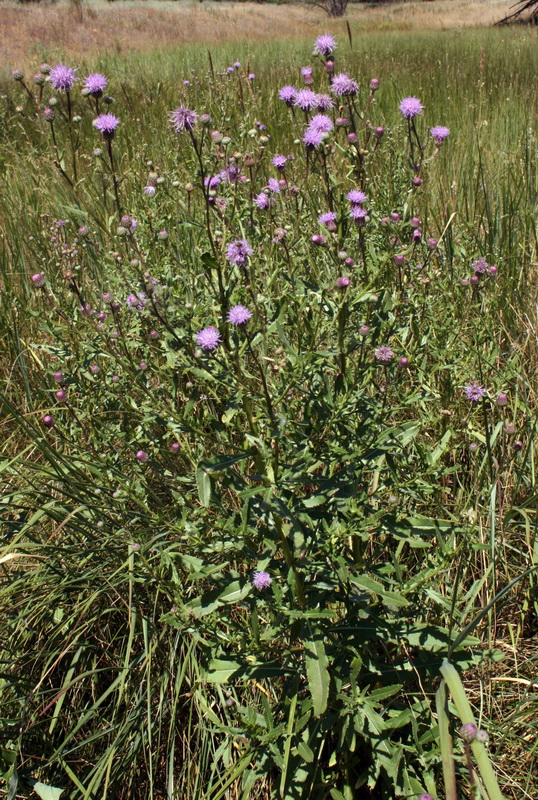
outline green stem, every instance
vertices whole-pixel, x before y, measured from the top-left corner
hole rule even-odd
[[[441,673],[446,682],[462,724],[472,723],[476,725],[472,710],[459,675],[454,666],[444,659],[441,669]],[[471,745],[471,749],[483,781],[489,796],[489,800],[504,800],[498,784],[497,779],[486,749],[482,742],[474,740]]]

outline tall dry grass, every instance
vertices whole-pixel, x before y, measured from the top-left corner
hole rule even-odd
[[[37,4],[23,5],[11,3],[0,4],[0,69],[28,65],[41,57],[63,54],[91,56],[106,52],[150,51],[156,48],[192,43],[241,42],[247,40],[267,41],[311,36],[323,28],[334,34],[346,35],[346,21],[350,23],[352,31],[435,29],[488,25],[505,16],[511,0],[439,0],[386,4],[380,6],[358,5],[350,8],[346,20],[329,20],[321,9],[300,5],[282,5],[250,3],[178,3],[164,2],[80,3]]]

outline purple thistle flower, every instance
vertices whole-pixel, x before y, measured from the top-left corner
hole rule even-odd
[[[272,579],[268,573],[264,571],[259,571],[254,573],[252,581],[252,585],[258,590],[262,590],[269,587],[271,585]]]
[[[355,222],[360,226],[366,224],[367,212],[362,206],[353,205],[350,210],[350,215]]]
[[[311,111],[317,107],[317,94],[310,89],[306,88],[297,91],[294,101],[294,105],[305,111]]]
[[[317,110],[321,112],[331,110],[334,106],[334,102],[330,96],[326,94],[317,94]]]
[[[324,138],[325,134],[321,131],[319,129],[308,127],[304,135],[302,140],[306,147],[310,149],[314,149],[320,146]]]
[[[142,311],[144,309],[147,298],[146,294],[142,292],[137,293],[139,294],[129,294],[126,300],[126,303],[128,307],[134,310]]]
[[[269,178],[268,182],[268,186],[271,192],[275,194],[280,194],[280,188],[279,181],[275,178]]]
[[[255,197],[253,202],[259,209],[264,210],[268,208],[270,204],[271,200],[269,196],[265,192],[261,192]]]
[[[221,182],[221,178],[218,174],[214,176],[207,176],[204,181],[204,185],[210,189],[212,189],[219,185]]]
[[[176,133],[181,133],[184,131],[192,131],[194,128],[198,119],[198,115],[197,112],[188,109],[182,106],[181,106],[168,114],[169,121]]]
[[[75,74],[75,69],[70,68],[63,64],[59,64],[52,68],[50,72],[50,81],[54,89],[58,91],[69,91],[78,79]]]
[[[104,138],[113,138],[116,129],[120,123],[119,118],[112,114],[107,113],[99,115],[96,119],[94,119],[92,124],[97,130],[103,134]]]
[[[359,190],[352,190],[347,193],[346,198],[352,205],[362,205],[367,199],[367,195],[363,191]]]
[[[214,326],[208,326],[197,333],[196,338],[196,342],[204,351],[212,351],[217,348],[221,341],[221,337],[218,329]]]
[[[450,134],[450,129],[446,127],[442,126],[433,127],[430,131],[431,135],[434,139],[437,145],[441,145]]]
[[[250,73],[249,75],[248,73],[248,80],[253,81],[255,79],[255,75],[254,73]]]
[[[143,192],[146,196],[151,197],[155,196],[156,192],[156,188],[154,186],[148,185],[144,187]]]
[[[484,274],[488,268],[488,264],[483,258],[479,258],[472,263],[472,267],[475,273],[479,275]]]
[[[336,230],[336,225],[337,213],[329,211],[321,214],[318,218],[318,222],[320,225],[324,225],[330,230]]]
[[[402,114],[406,119],[412,119],[421,114],[424,107],[422,106],[421,102],[418,98],[414,97],[405,97],[401,102],[399,107]]]
[[[284,171],[288,158],[288,157],[280,154],[276,154],[272,159],[272,164],[280,171]]]
[[[332,81],[330,89],[332,93],[338,96],[353,96],[357,94],[359,90],[359,85],[345,73],[340,73],[335,75]]]
[[[319,130],[324,133],[328,133],[334,128],[333,123],[331,119],[327,115],[321,114],[315,114],[310,121],[309,125],[313,129]]]
[[[237,326],[241,326],[246,324],[250,320],[252,316],[252,312],[247,308],[240,304],[231,308],[228,313],[227,320],[232,324]]]
[[[472,402],[477,402],[485,396],[485,388],[480,384],[476,382],[471,382],[465,386],[463,391],[466,398],[467,399]]]
[[[336,47],[336,43],[334,39],[331,35],[325,34],[319,36],[316,40],[315,45],[314,54],[319,54],[325,56],[330,55]]]
[[[101,97],[108,84],[108,79],[103,75],[99,73],[92,73],[85,79],[84,88],[88,94],[94,97]]]
[[[246,240],[236,239],[227,246],[227,257],[229,262],[237,266],[243,267],[247,265],[249,256],[254,252]]]
[[[313,82],[312,76],[313,72],[313,68],[308,66],[309,67],[305,67],[301,68],[301,74],[304,80],[305,84],[308,84]]]
[[[286,85],[280,89],[279,94],[279,99],[283,100],[289,107],[293,105],[297,95],[297,91],[295,87],[290,85]]]
[[[387,363],[391,361],[394,355],[393,351],[387,346],[383,345],[375,350],[374,355],[377,360],[383,363]]]

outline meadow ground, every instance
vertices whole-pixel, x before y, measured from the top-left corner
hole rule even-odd
[[[472,27],[506,11],[506,4],[433,3],[350,10],[351,43],[344,25],[314,10],[262,6],[86,7],[0,7],[3,75],[0,113],[0,344],[1,396],[0,702],[3,728],[0,765],[10,797],[31,797],[35,779],[63,789],[62,800],[133,798],[391,800],[395,797],[449,797],[453,745],[459,797],[471,797],[475,781],[485,797],[536,800],[538,768],[536,459],[538,322],[537,31]],[[327,29],[337,35],[336,67],[359,82],[330,81],[325,59],[312,57],[313,38]],[[470,774],[459,727],[473,717],[490,740],[471,744],[478,771]],[[312,109],[278,99],[281,87],[306,81],[318,94]],[[79,92],[85,76],[94,71],[106,74],[111,101]],[[78,69],[51,86],[47,65],[60,60]],[[443,666],[444,657],[460,667],[469,708]],[[492,760],[500,790],[483,764]]]
[[[53,53],[94,55],[110,51],[122,54],[132,51],[149,51],[157,47],[201,43],[285,40],[316,35],[321,28],[335,34],[346,35],[346,21],[330,20],[322,10],[313,7],[250,3],[174,2],[97,2],[75,4],[66,2],[30,4],[17,4],[5,1],[0,4],[0,67],[24,66],[34,60],[39,60],[45,51],[51,59]],[[377,31],[395,31],[460,28],[489,25],[507,15],[511,0],[433,0],[429,2],[392,3],[380,6],[350,6],[346,19],[357,33]]]

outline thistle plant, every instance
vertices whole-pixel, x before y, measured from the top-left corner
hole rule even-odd
[[[55,185],[31,220],[31,235],[9,254],[1,303],[9,325],[4,356],[14,375],[1,395],[11,450],[4,466],[3,512],[8,532],[1,551],[11,578],[3,591],[6,681],[0,688],[9,732],[5,771],[13,791],[27,791],[38,778],[69,797],[196,796],[216,799],[232,789],[241,797],[436,797],[444,769],[447,800],[465,780],[449,752],[444,687],[432,704],[441,674],[457,702],[446,659],[463,672],[484,662],[481,617],[468,627],[474,608],[499,589],[497,525],[504,525],[506,503],[525,505],[532,497],[532,420],[519,398],[529,391],[518,349],[505,347],[499,321],[506,262],[433,204],[430,176],[454,137],[416,96],[395,102],[389,118],[381,109],[385,81],[341,67],[334,37],[322,35],[315,42],[312,65],[292,70],[263,94],[244,59],[202,72],[165,84],[148,117],[144,90],[132,90],[113,115],[104,92],[118,84],[112,71],[88,73],[77,95],[77,71],[61,65],[50,71],[59,104],[29,99],[21,156],[38,151],[44,174]],[[493,780],[474,738],[469,748],[494,799]],[[490,566],[477,588],[470,569],[486,552]],[[480,541],[476,508],[489,521],[490,542]],[[61,160],[65,140],[73,148],[72,170]],[[20,329],[22,302],[31,310]],[[433,714],[439,719],[439,738],[432,731]],[[19,557],[31,566],[16,571]]]

